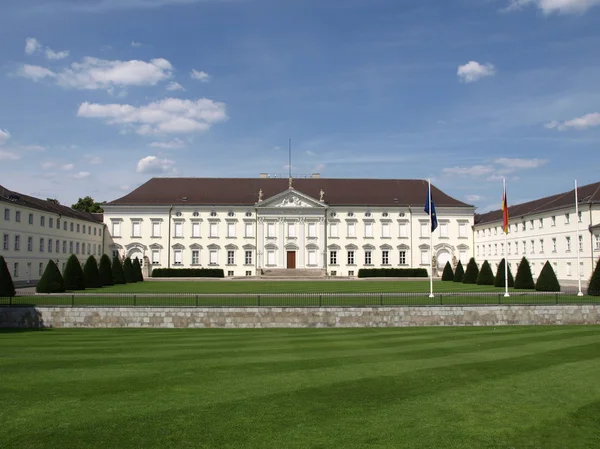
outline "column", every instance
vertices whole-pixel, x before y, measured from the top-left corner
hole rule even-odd
[[[305,261],[306,253],[306,247],[305,224],[305,217],[300,217],[298,221],[298,248],[299,246],[298,253],[298,268],[306,268],[306,259]]]
[[[279,268],[286,268],[286,251],[284,247],[285,243],[285,227],[286,221],[284,217],[279,217],[279,237],[277,243],[279,250]]]
[[[256,241],[256,247],[257,267],[259,270],[264,267],[264,221],[263,217],[259,217],[261,218],[257,218],[257,233],[255,237]]]

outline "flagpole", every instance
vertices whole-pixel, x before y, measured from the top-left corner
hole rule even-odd
[[[578,184],[576,179],[575,182],[575,196],[576,218],[576,235],[577,233],[576,242],[577,262],[578,284],[578,292],[577,296],[583,296],[581,285],[581,278],[580,259],[580,255],[579,240],[580,236],[579,221],[578,195]]]
[[[505,292],[504,297],[510,297],[508,290],[508,270],[507,251],[507,247],[508,227],[508,223],[506,223],[507,227],[504,231],[505,237],[504,250],[505,272]],[[506,182],[504,177],[503,181],[504,195],[503,202],[503,206],[507,209],[506,192]],[[504,217],[504,212],[503,215]]]
[[[430,289],[430,293],[429,297],[432,298],[434,297],[433,290],[433,235],[432,216],[433,208],[431,194],[431,183],[429,178],[428,180],[428,191],[429,209],[430,227],[429,225],[430,233]]]

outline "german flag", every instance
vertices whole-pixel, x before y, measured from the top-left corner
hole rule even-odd
[[[502,202],[503,220],[503,229],[506,234],[508,234],[509,230],[509,218],[507,201],[506,186],[505,181],[504,183],[504,189]]]

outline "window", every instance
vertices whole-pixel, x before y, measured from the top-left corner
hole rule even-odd
[[[54,222],[53,217],[49,217],[48,222],[49,228],[53,228]]]
[[[44,266],[42,262],[40,262],[38,268],[38,272],[39,276],[42,276],[43,274],[43,270]]]
[[[20,249],[20,235],[15,235],[14,243],[14,247],[15,251],[19,251]]]
[[[40,224],[43,228],[45,225],[45,218],[46,217],[42,216],[40,218]]]
[[[570,262],[567,262],[566,266],[567,270],[567,276],[571,276],[572,274],[572,267]]]
[[[429,231],[428,233],[429,228],[427,223],[422,222],[420,225],[420,236],[423,237],[429,237]]]
[[[21,220],[21,213],[20,211],[16,211],[15,214],[15,220],[16,222],[20,222]]]
[[[554,252],[554,254],[557,250],[557,240],[556,238],[552,238],[552,252]]]
[[[533,230],[534,230],[534,220],[530,220],[530,229]]]
[[[100,255],[102,254],[101,246],[99,243],[97,246],[97,254]],[[63,243],[63,253],[64,251],[64,241]]]
[[[331,223],[330,226],[330,237],[335,238],[336,238],[339,236],[338,229],[338,224],[336,223]]]
[[[155,249],[153,249],[152,252],[152,264],[159,264],[160,262],[160,255],[159,250]]]
[[[401,265],[405,265],[406,263],[406,251],[400,251],[399,254],[399,262]]]
[[[194,265],[198,265],[199,263],[199,250],[192,250],[191,252],[192,258],[191,263]]]
[[[218,223],[211,222],[209,226],[209,237],[214,238],[218,237]]]
[[[87,255],[90,255],[91,251],[91,245],[89,242],[87,245]]]
[[[570,215],[571,214],[567,213],[565,215],[565,224],[570,224]]]
[[[582,220],[582,212],[580,211],[578,211],[578,222],[580,222],[581,224]]]
[[[515,242],[515,254],[518,255],[519,253],[518,242]]]
[[[112,224],[112,236],[115,237],[120,237],[121,235],[121,225],[120,221],[113,221]],[[73,224],[71,221],[71,231],[73,231]]]
[[[350,265],[354,265],[355,261],[355,253],[353,250],[349,250],[347,254],[347,264]]]
[[[539,240],[540,249],[540,253],[544,253],[544,240],[542,239]]]
[[[421,265],[429,265],[430,263],[429,254],[428,250],[422,250],[421,253]]]
[[[209,255],[209,264],[212,265],[217,265],[218,263],[218,254],[217,250],[210,250]]]
[[[67,231],[67,223],[65,220],[63,223],[63,230],[66,231]]]
[[[48,253],[52,253],[53,247],[53,241],[52,239],[48,239]]]
[[[579,251],[582,252],[583,250],[583,235],[579,235],[578,242],[579,240]]]
[[[600,234],[596,234],[595,237],[595,248],[596,250],[600,250]]]
[[[526,241],[522,241],[522,246],[523,246],[522,250],[522,254],[526,254]]]
[[[9,236],[8,234],[4,234],[3,237],[3,249],[7,251],[9,250]]]
[[[74,232],[74,224],[72,221],[70,224],[70,232]],[[119,227],[118,225],[119,231],[118,236],[120,236],[120,222],[116,222],[119,223]],[[113,233],[113,236],[117,235]]]
[[[494,244],[494,255],[497,255],[498,253],[498,245],[496,244]]]
[[[399,236],[402,238],[404,238],[408,237],[408,225],[405,223],[401,223],[399,226]]]
[[[494,227],[494,235],[497,235],[498,232],[498,228],[496,227]]]
[[[192,237],[193,237],[197,238],[200,237],[200,223],[198,222],[192,222]]]
[[[72,254],[73,254],[73,243],[71,240],[69,243],[69,253]],[[116,256],[118,257],[118,250]]]
[[[153,221],[152,224],[152,237],[160,237],[161,234],[160,229],[160,221]]]
[[[138,221],[134,221],[132,224],[132,237],[141,237],[141,223]]]
[[[383,223],[382,226],[382,237],[385,238],[390,238],[390,224],[388,223]]]
[[[227,274],[227,276],[234,276],[234,271],[228,271]]]
[[[183,237],[183,222],[175,222],[174,227],[174,237],[181,238]]]
[[[566,238],[566,250],[567,252],[571,251],[571,239],[568,235]]]
[[[236,235],[235,223],[228,223],[227,226],[227,237],[232,238],[234,238]]]
[[[288,238],[295,238],[296,236],[296,224],[294,223],[288,223]]]
[[[254,227],[252,223],[245,223],[245,237],[251,238],[254,234]]]
[[[330,253],[330,265],[337,265],[337,251],[335,250],[331,250]]]
[[[78,242],[77,241],[75,245],[76,247],[75,253],[78,254],[80,253],[80,243]]]
[[[352,212],[348,212],[347,216],[349,217],[353,217],[354,215],[354,213]]]
[[[466,237],[467,237],[467,224],[465,223],[459,223],[459,237],[463,238]]]
[[[211,217],[216,217],[217,215],[216,211],[211,211],[210,214]]]
[[[371,215],[371,212],[366,212],[365,215],[365,217],[371,217],[372,213]]]
[[[275,234],[275,223],[268,223],[267,226],[267,237],[272,238],[276,237]]]
[[[348,223],[348,236],[349,238],[353,238],[356,237],[356,227],[355,223]]]
[[[91,235],[91,226],[88,225],[88,235]],[[94,231],[95,233],[95,228]]]
[[[34,217],[32,213],[30,213],[28,219],[28,223],[31,225],[33,225],[34,219]]]
[[[531,254],[535,254],[535,242],[536,241],[532,240],[530,242],[530,248],[531,246],[530,250]]]
[[[67,247],[67,241],[63,241],[62,244],[62,252],[65,253],[66,253]]]
[[[4,210],[4,220],[10,220],[10,209],[6,208]]]
[[[370,250],[366,250],[365,253],[365,265],[371,265],[372,263],[372,253]]]
[[[86,224],[82,225],[82,233],[85,234],[86,232],[86,225],[84,225]]]
[[[228,250],[227,253],[227,263],[228,265],[232,265],[235,264],[235,251],[233,250]]]
[[[317,252],[314,250],[309,250],[308,255],[308,265],[311,266],[316,266],[317,264]]]
[[[308,226],[308,235],[309,239],[311,236],[312,238],[316,237],[316,223],[309,223]]]
[[[476,248],[476,254],[478,258],[480,255],[480,248],[478,244]]]
[[[13,273],[13,277],[19,277],[19,263],[14,263]]]
[[[119,258],[119,251],[117,250],[113,250],[112,253],[113,258]]]
[[[97,234],[97,228],[94,228],[93,231],[94,236],[98,235]]]
[[[526,231],[526,223],[524,220],[522,223],[522,231]]]
[[[383,250],[382,253],[382,264],[384,265],[388,265],[389,263],[389,251],[387,250]]]
[[[542,229],[543,229],[544,220],[545,219],[541,218],[539,220],[539,228]]]
[[[39,250],[40,252],[44,252],[44,238],[40,238],[39,246]]]
[[[252,251],[250,250],[246,250],[245,253],[245,257],[244,261],[245,265],[250,265],[253,263],[252,259]]]
[[[366,223],[365,224],[365,238],[372,238],[373,236],[373,224],[370,222]]]
[[[182,255],[183,257],[182,250],[180,249],[175,249],[174,252],[174,265],[181,265],[183,260]]]
[[[33,237],[28,237],[28,241],[27,248],[29,252],[33,251]]]

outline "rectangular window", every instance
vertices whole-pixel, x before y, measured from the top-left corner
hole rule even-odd
[[[347,224],[348,237],[351,238],[357,237],[356,236],[356,224],[353,222]]]
[[[3,250],[9,251],[9,236],[8,234],[4,234],[3,237]]]
[[[67,223],[65,220],[63,223],[63,230],[66,231],[67,231]]]
[[[276,237],[275,232],[275,223],[268,223],[267,226],[267,237],[272,238]]]
[[[72,221],[70,224],[70,232],[74,232],[74,224]],[[118,234],[114,234],[113,232],[113,236],[117,235],[120,236],[120,226],[120,222],[115,222],[118,223],[119,223],[118,227],[119,231],[119,233]],[[114,227],[113,228],[114,230]]]
[[[174,227],[174,237],[183,237],[183,222],[175,222]]]
[[[42,276],[43,274],[44,264],[41,262],[40,261],[38,268],[38,272],[39,276]]]
[[[48,239],[48,253],[52,253],[53,247],[53,241],[52,239]]]
[[[28,219],[28,223],[31,225],[33,225],[34,219],[34,217],[32,213],[30,213]]]
[[[365,253],[365,265],[371,265],[372,263],[372,253],[370,250],[366,250]]]
[[[316,223],[309,223],[308,226],[308,237],[316,237]]]
[[[460,223],[459,226],[459,237],[463,238],[466,237],[467,237],[467,224],[465,223]]]
[[[62,252],[65,253],[66,253],[67,247],[67,241],[64,241],[63,239],[62,246]]]
[[[400,251],[399,254],[399,262],[401,265],[405,265],[406,263],[406,251]]]
[[[507,251],[508,255],[511,255],[511,246],[512,246],[510,242],[509,242],[507,247]]]
[[[97,246],[97,254],[100,255],[102,254],[101,247],[101,246],[99,243]]]
[[[80,243],[78,242],[76,242],[76,246],[75,244],[76,248],[75,253],[78,254],[80,253]]]
[[[19,263],[14,263],[13,273],[13,277],[19,277]]]
[[[337,251],[335,250],[331,250],[330,253],[330,265],[337,265]]]
[[[530,250],[531,254],[535,254],[535,242],[536,241],[532,240],[530,242]]]
[[[91,251],[91,245],[89,242],[87,245],[87,255],[90,255]]]
[[[567,236],[566,239],[566,250],[567,252],[571,251],[571,238]]]
[[[542,219],[541,217],[539,220],[539,228],[542,229],[543,229],[544,221],[543,217]]]
[[[218,263],[218,254],[217,250],[210,250],[209,255],[209,264],[212,265],[217,265]]]
[[[540,248],[540,253],[544,253],[544,240],[542,239],[539,240]]]
[[[476,254],[478,258],[480,255],[480,247],[478,244],[476,248]]]
[[[218,237],[218,223],[211,222],[209,226],[209,237],[214,237],[212,238]]]
[[[160,232],[160,222],[158,221],[153,221],[152,224],[152,237],[160,237],[161,233]]]
[[[121,232],[120,228],[121,228],[120,224],[121,225],[120,221],[113,221],[112,224],[112,236],[115,237],[120,237]],[[71,221],[71,231],[73,231],[73,224]]]
[[[390,238],[390,224],[388,223],[383,223],[382,226],[382,237],[385,238]]]
[[[498,245],[496,244],[494,244],[494,255],[497,255],[498,253]]]
[[[235,251],[231,250],[228,250],[227,253],[227,263],[228,265],[232,265],[235,264]]]
[[[254,234],[253,229],[254,231],[254,227],[252,223],[245,223],[245,237],[251,238]]]
[[[497,235],[498,229],[496,226],[494,229],[494,235]]]
[[[382,253],[382,264],[384,265],[388,265],[389,263],[389,251],[387,250],[383,250]]]
[[[73,243],[71,240],[69,243],[69,253],[72,254],[73,254]],[[117,251],[117,255],[118,257],[118,253]]]
[[[235,227],[235,223],[228,223],[227,226],[227,237],[232,238],[236,236]]]
[[[534,220],[530,220],[530,229],[533,230],[534,230]]]
[[[596,234],[595,237],[595,248],[596,250],[600,250],[600,234]]]
[[[196,238],[200,237],[200,223],[198,222],[192,222],[192,237],[196,237]]]
[[[294,223],[288,223],[288,238],[295,238],[296,236],[296,224]]]
[[[88,235],[91,235],[91,226],[88,225]],[[94,231],[95,233],[95,228]]]
[[[330,237],[335,238],[336,238],[339,236],[338,229],[338,224],[336,223],[331,223],[330,226]]]
[[[14,243],[14,247],[15,251],[19,251],[20,249],[20,235],[15,235]]]
[[[192,259],[191,263],[194,265],[198,265],[199,263],[199,250],[193,250],[191,251]]]
[[[421,223],[420,226],[420,236],[423,237],[429,237],[429,227],[427,223]]]
[[[40,238],[39,246],[39,250],[40,252],[44,252],[45,245],[44,238]]]
[[[21,213],[20,211],[16,211],[15,214],[15,221],[17,222],[21,222]]]
[[[132,237],[141,237],[141,223],[137,221],[132,223]]]
[[[152,264],[159,264],[160,262],[160,257],[159,250],[155,249],[153,249],[152,252]]]
[[[405,223],[401,223],[399,226],[399,236],[402,238],[407,238],[408,236],[408,225]]]
[[[349,250],[347,254],[347,264],[350,265],[354,265],[355,261],[355,253],[353,250]]]
[[[572,267],[570,262],[567,262],[566,266],[567,270],[567,276],[571,276],[572,274]]]
[[[522,231],[526,231],[526,223],[524,220],[522,223]]]
[[[251,250],[246,250],[245,253],[245,257],[244,261],[245,265],[250,265],[254,262],[252,261],[253,259],[252,254],[253,254]]]
[[[567,213],[565,215],[565,224],[570,224],[570,215],[571,214]]]
[[[6,208],[4,210],[4,220],[10,220],[10,209]]]
[[[93,228],[93,235],[96,236],[97,234],[97,228]]]
[[[84,225],[86,224],[82,225],[82,233],[85,234],[86,230],[86,225]]]
[[[53,228],[54,222],[53,217],[49,217],[49,218],[48,222],[49,228]]]
[[[523,241],[522,244],[523,248],[522,249],[522,254],[526,254],[526,241]]]
[[[311,266],[316,266],[317,264],[317,252],[314,250],[309,250],[308,255],[308,265]]]
[[[519,251],[518,242],[515,242],[515,254],[518,255],[519,253]]]
[[[29,252],[33,251],[33,237],[28,237],[28,244],[27,248]]]
[[[373,227],[372,223],[368,222],[370,223],[365,223],[365,237],[368,238],[372,238],[373,236]]]
[[[45,225],[45,218],[46,217],[42,216],[40,218],[40,224],[43,228]]]
[[[174,251],[174,264],[177,265],[181,265],[183,260],[182,255],[183,257],[182,250],[178,249],[177,249],[175,250]]]
[[[578,243],[579,249],[579,251],[582,252],[583,250],[583,235],[579,235],[579,240],[578,238],[579,245]]]
[[[80,233],[80,224],[78,224],[76,225],[77,231],[77,233]]]
[[[556,252],[557,250],[557,240],[556,238],[552,238],[552,252]]]
[[[421,253],[421,265],[429,265],[430,263],[429,256],[429,252],[426,250],[422,250]]]

